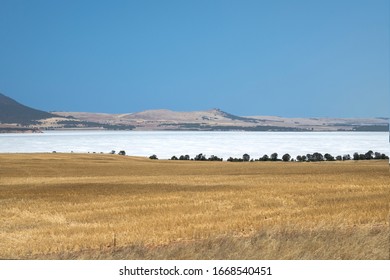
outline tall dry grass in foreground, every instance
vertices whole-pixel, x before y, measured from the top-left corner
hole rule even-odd
[[[82,154],[0,154],[0,258],[7,259],[74,259],[282,259],[388,259],[390,251],[389,209],[390,195],[389,165],[387,161],[362,161],[306,163],[260,162],[233,163],[223,162],[159,161],[113,155]]]

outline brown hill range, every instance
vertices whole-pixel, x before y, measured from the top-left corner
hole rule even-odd
[[[388,118],[286,118],[274,116],[237,116],[218,109],[214,109],[203,111],[180,112],[163,109],[121,114],[92,113],[84,112],[46,112],[23,105],[0,93],[0,132],[35,132],[45,130],[84,129],[134,130],[168,130],[221,131],[389,131]]]
[[[237,116],[227,113],[219,109],[212,109],[205,111],[181,112],[166,110],[151,110],[134,113],[122,114],[111,114],[71,112],[55,112],[55,114],[65,117],[69,117],[81,120],[108,124],[113,125],[130,125],[134,126],[136,130],[232,130],[257,131],[360,131],[388,131],[388,119],[384,118],[286,118],[274,116],[249,116],[245,117]]]

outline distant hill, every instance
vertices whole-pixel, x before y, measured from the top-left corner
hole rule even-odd
[[[0,93],[0,133],[17,133],[36,132],[40,132],[43,130],[77,129],[98,129],[121,130],[130,130],[134,128],[134,126],[126,124],[109,124],[102,122],[87,121],[65,116],[61,116],[40,110],[35,109],[24,105],[5,95]]]
[[[57,117],[57,116],[50,113],[32,108],[21,104],[16,101],[15,100],[0,93],[0,123],[15,123],[25,125],[31,124],[35,123],[35,121],[48,118]]]
[[[203,111],[180,112],[163,109],[157,110],[149,110],[140,112],[121,114],[112,114],[77,112],[53,112],[56,114],[64,117],[73,118],[84,121],[95,122],[114,125],[133,125],[135,130],[169,130],[222,131],[388,131],[389,127],[387,118],[287,118],[272,116],[252,116],[246,117],[233,115],[218,109],[214,109]]]
[[[138,130],[203,130],[207,131],[214,130],[254,130],[253,126],[262,125],[262,121],[253,118],[236,116],[225,112],[219,109],[214,108],[209,110],[201,111],[189,111],[181,112],[164,109],[148,110],[140,112],[120,114],[107,114],[97,113],[75,112],[53,112],[56,114],[64,117],[73,118],[84,121],[89,121],[110,124],[122,124],[133,125]],[[287,130],[296,130],[291,127]],[[266,131],[271,127],[266,127]]]

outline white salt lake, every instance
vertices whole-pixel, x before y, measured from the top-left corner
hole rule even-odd
[[[0,153],[20,153],[55,152],[100,153],[108,153],[113,150],[117,151],[124,150],[127,155],[140,156],[148,156],[155,154],[161,159],[168,159],[174,155],[178,156],[187,154],[193,157],[199,153],[221,157],[225,160],[229,157],[241,157],[245,152],[253,158],[259,158],[265,154],[269,155],[276,152],[280,159],[283,154],[288,153],[293,157],[310,153],[319,152],[323,154],[329,153],[334,156],[348,154],[352,155],[354,152],[365,153],[370,150],[389,155],[389,134],[385,132],[249,132],[231,131],[227,132],[213,131],[115,131],[49,131],[44,133],[34,134],[0,134]]]

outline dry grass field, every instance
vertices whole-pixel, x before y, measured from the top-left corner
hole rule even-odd
[[[389,259],[390,249],[389,207],[390,199],[389,165],[387,160],[307,163],[287,162],[246,162],[242,163],[153,160],[115,155],[85,154],[58,154],[0,154],[0,259]]]

